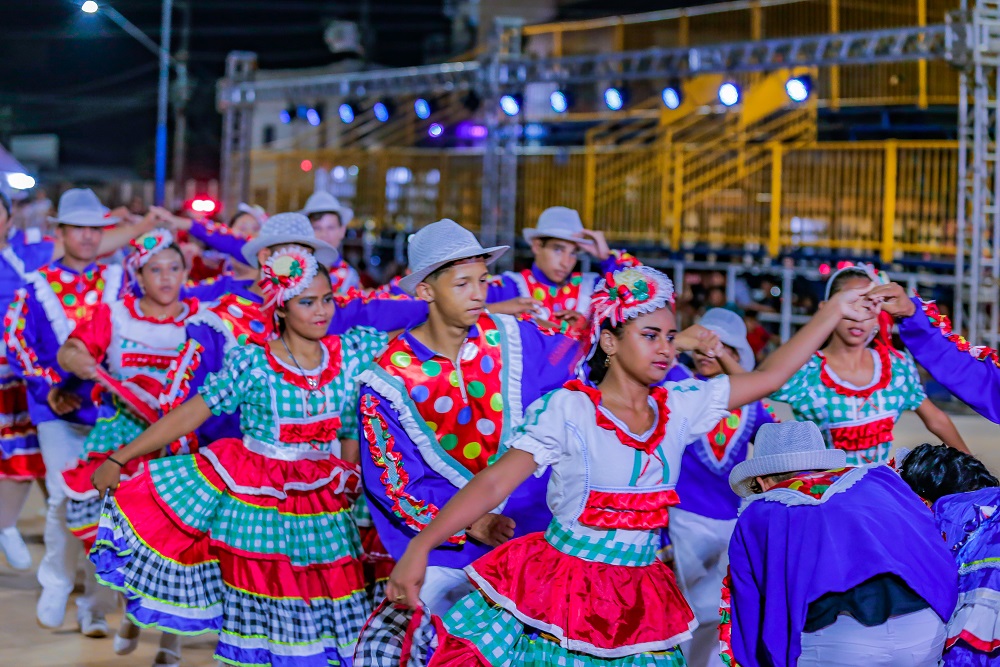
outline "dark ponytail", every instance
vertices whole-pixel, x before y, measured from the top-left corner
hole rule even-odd
[[[588,379],[595,385],[602,382],[607,372],[607,368],[608,356],[599,343],[599,337],[595,344],[595,352],[589,363]],[[624,321],[613,327],[612,327],[609,320],[605,320],[602,324],[601,331],[610,331],[615,337],[620,339],[624,332]]]

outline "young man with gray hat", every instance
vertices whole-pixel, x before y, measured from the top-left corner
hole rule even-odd
[[[391,557],[399,559],[412,538],[432,520],[442,506],[478,472],[495,461],[522,419],[528,404],[572,378],[573,370],[582,352],[577,342],[559,334],[546,334],[533,323],[486,312],[488,265],[508,250],[506,246],[483,248],[472,233],[450,220],[441,220],[418,231],[409,239],[410,274],[401,278],[400,287],[430,307],[427,322],[400,335],[361,377],[360,420],[368,455],[362,455],[363,482],[375,526]],[[422,598],[433,613],[441,614],[472,588],[462,568],[513,536],[544,530],[551,518],[545,502],[545,477],[528,479],[496,512],[484,517],[432,553]]]
[[[891,468],[884,466],[847,468],[844,451],[827,449],[821,432],[811,421],[763,425],[758,432],[752,457],[736,466],[730,474],[730,486],[744,501],[730,547],[730,581],[731,656],[738,664],[783,667],[897,666],[930,667],[939,665],[946,636],[945,626],[957,603],[957,568],[926,506]]]
[[[732,469],[747,458],[749,447],[760,427],[778,421],[769,406],[761,400],[732,411],[708,433],[691,442],[684,451],[676,490],[681,500],[678,506],[670,508],[669,540],[673,548],[674,566],[678,583],[700,623],[691,640],[681,647],[690,667],[723,666],[718,650],[719,584],[728,569],[728,547],[737,519],[740,499],[729,486],[729,475]],[[704,381],[724,374],[731,375],[753,371],[756,360],[747,340],[745,324],[740,316],[729,310],[718,308],[708,310],[697,325],[715,335],[722,346],[723,356],[709,356],[697,350],[692,351],[696,373],[692,373],[679,363],[668,373],[667,380],[674,382],[694,378]]]
[[[91,397],[93,383],[80,381],[61,369],[55,356],[78,322],[88,319],[102,302],[113,302],[120,297],[123,283],[121,266],[96,263],[105,226],[117,223],[91,190],[68,190],[60,199],[57,216],[51,219],[64,248],[64,257],[24,276],[25,286],[17,292],[6,318],[5,340],[10,368],[27,383],[28,409],[36,429],[46,469],[46,484],[49,496],[44,537],[46,550],[37,575],[43,590],[36,609],[39,624],[55,629],[63,624],[66,606],[74,585],[81,543],[69,533],[66,523],[66,495],[61,473],[80,456],[83,442],[97,420],[97,410]],[[77,601],[79,627],[86,636],[104,637],[108,630],[104,615],[116,608],[116,595],[96,582],[92,564],[85,560],[85,593]]]
[[[227,322],[240,344],[251,341],[262,345],[272,333],[270,319],[261,316],[259,310],[264,298],[257,280],[237,280],[230,276],[185,288],[184,297],[197,297],[204,301],[219,301],[214,311]],[[313,253],[320,264],[327,266],[337,263],[339,256],[335,248],[316,238],[306,216],[298,213],[282,213],[270,217],[262,226],[259,234],[241,245],[241,261],[258,270],[277,248],[293,245],[305,247]],[[366,326],[382,331],[397,331],[426,320],[427,305],[416,300],[387,298],[367,300],[335,294],[336,309],[330,324],[330,334],[339,334],[353,327]]]
[[[340,251],[347,229],[353,217],[353,210],[339,202],[337,198],[327,191],[317,191],[310,196],[301,212],[308,217],[317,238],[327,243],[332,247]],[[360,288],[360,279],[357,271],[340,256],[337,262],[328,266],[335,294],[347,294],[350,290]]]
[[[530,268],[517,272],[506,272],[492,279],[487,299],[492,312],[516,315],[530,314],[544,321],[551,321],[564,311],[577,311],[589,319],[591,295],[598,281],[606,274],[626,267],[638,265],[638,261],[623,251],[610,250],[602,232],[585,229],[577,211],[564,207],[550,207],[541,213],[536,228],[526,228],[523,232],[524,238],[530,245],[535,260]],[[581,250],[591,254],[600,262],[597,273],[574,272]]]

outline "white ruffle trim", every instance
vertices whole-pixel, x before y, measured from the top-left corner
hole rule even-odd
[[[1000,592],[990,589],[977,589],[960,594],[958,606],[948,624],[947,633],[948,637],[947,645],[953,644],[962,633],[970,634],[983,643],[990,644],[1000,641]]]
[[[835,495],[849,489],[861,479],[871,469],[865,466],[851,469],[842,476],[819,498],[814,498],[804,493],[786,488],[772,489],[763,493],[751,495],[745,498],[739,510],[740,514],[753,502],[759,500],[778,502],[786,506],[819,505],[825,502]]]

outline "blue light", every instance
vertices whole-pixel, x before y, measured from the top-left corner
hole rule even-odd
[[[414,103],[414,111],[418,118],[425,120],[429,118],[431,114],[431,107],[428,101],[423,98],[417,98]]]
[[[718,95],[721,103],[727,107],[731,107],[737,104],[740,100],[740,91],[737,85],[731,82],[726,82],[720,86]]]
[[[442,136],[444,132],[444,127],[439,123],[432,123],[428,129],[428,135],[433,138],[438,138]]]
[[[604,97],[605,103],[609,110],[618,111],[622,109],[625,103],[624,93],[619,89],[615,87],[610,87],[604,91]]]
[[[355,112],[352,106],[347,103],[342,103],[339,108],[339,116],[343,123],[348,124],[352,123],[355,118]]]
[[[282,110],[280,113],[280,119],[283,124],[290,124],[292,120],[291,112],[287,110]]]
[[[805,101],[811,93],[812,85],[811,76],[791,77],[785,84],[785,89],[788,96],[793,102],[800,103]]]
[[[568,110],[569,104],[566,93],[560,90],[557,90],[550,94],[550,106],[555,113],[564,113]]]
[[[320,116],[317,110],[313,108],[309,108],[306,115],[307,120],[311,126],[319,126],[321,122]]]
[[[383,123],[388,121],[390,116],[389,111],[386,105],[382,102],[377,102],[373,107],[373,112],[376,119]]]
[[[671,110],[676,110],[681,104],[682,98],[679,88],[675,86],[666,86],[662,92],[662,99],[665,106]]]
[[[516,95],[506,94],[501,97],[499,102],[501,110],[508,116],[516,116],[520,111],[520,101]]]

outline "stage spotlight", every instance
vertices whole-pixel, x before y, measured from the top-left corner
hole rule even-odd
[[[812,87],[812,78],[808,74],[803,76],[793,77],[788,80],[785,85],[786,92],[791,101],[798,103],[804,102],[808,98],[811,93]]]
[[[726,82],[721,85],[718,92],[718,96],[721,103],[727,107],[731,107],[739,103],[741,96],[740,88],[734,82]]]
[[[293,107],[286,109],[282,110],[279,115],[281,120],[282,124],[290,124],[295,116],[296,114],[296,109]]]
[[[439,123],[432,123],[428,129],[428,135],[433,138],[437,138],[441,137],[444,133],[444,126]]]
[[[430,102],[424,98],[417,98],[414,102],[414,109],[415,113],[419,119],[425,120],[429,118],[432,112],[432,108]]]
[[[501,109],[506,115],[511,117],[516,116],[520,112],[522,100],[521,95],[511,94],[506,94],[501,96],[499,104]]]
[[[307,109],[306,119],[311,126],[319,126],[321,123],[321,116],[318,110],[314,108]]]
[[[680,84],[675,82],[672,82],[663,88],[661,95],[664,105],[671,110],[676,110],[683,103],[683,97]]]
[[[396,108],[394,103],[387,99],[384,99],[377,102],[373,105],[373,114],[378,121],[385,123],[395,114]]]
[[[553,111],[560,114],[567,112],[572,102],[571,98],[567,92],[563,90],[556,90],[550,94],[550,105]]]
[[[354,107],[351,103],[345,102],[340,105],[339,110],[339,116],[342,122],[346,124],[350,124],[355,120],[356,112]]]
[[[627,93],[624,88],[612,86],[606,89],[603,96],[607,108],[612,111],[619,111],[624,107],[627,101]]]

